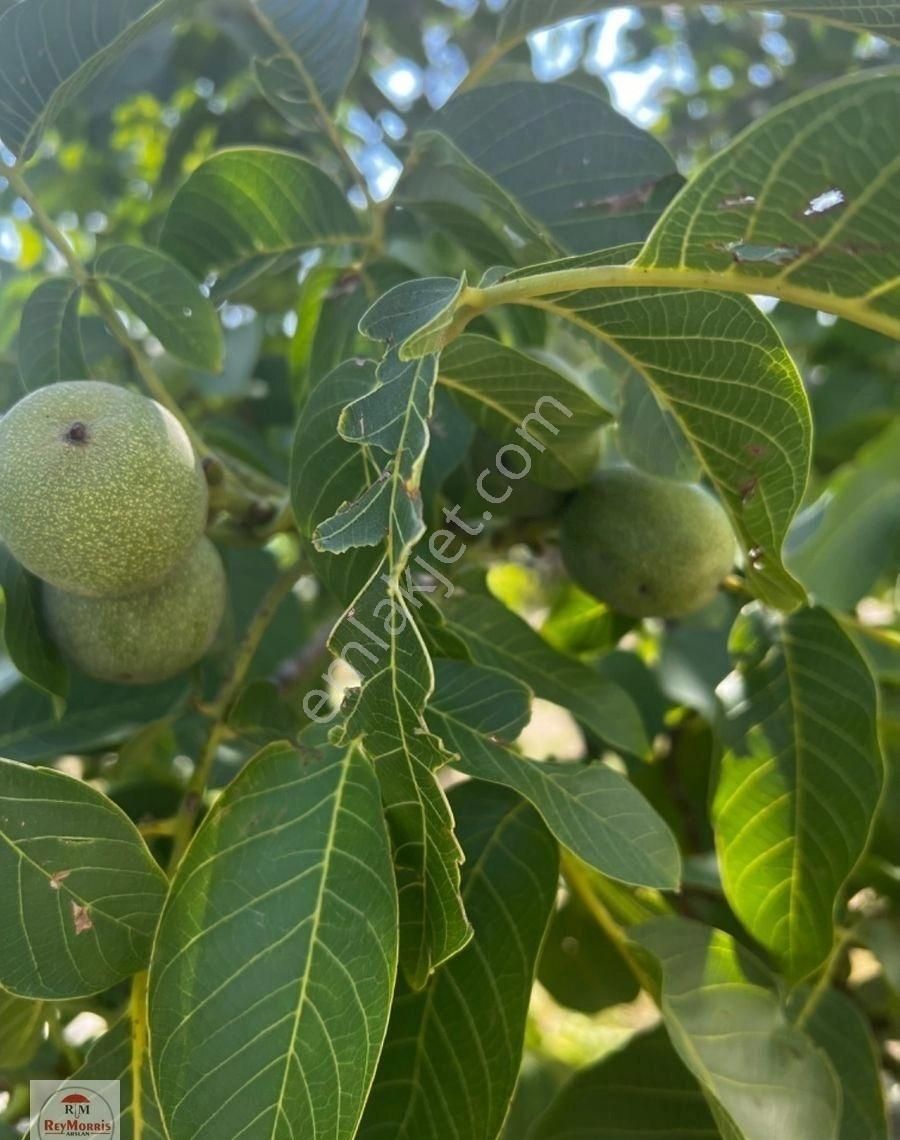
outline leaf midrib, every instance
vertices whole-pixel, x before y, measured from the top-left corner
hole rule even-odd
[[[273,1106],[275,1111],[269,1140],[276,1140],[280,1118],[287,1115],[284,1110],[285,1093],[301,1020],[306,1003],[306,997],[312,964],[318,942],[318,932],[322,914],[324,896],[332,859],[335,849],[335,839],[337,824],[342,808],[343,792],[355,754],[355,749],[352,745],[341,769],[340,779],[333,793],[334,806],[327,836],[320,880],[309,938],[309,950],[303,974],[300,981],[300,987],[289,1046],[286,1050],[282,1082],[277,1101]]]
[[[434,975],[429,986],[420,1021],[420,1027],[416,1037],[416,1053],[414,1066],[409,1085],[416,1091],[409,1098],[404,1116],[397,1127],[396,1140],[402,1140],[404,1129],[421,1092],[418,1081],[424,1051],[422,1047],[426,1029],[433,1011],[434,997],[438,990],[440,975]],[[529,803],[523,799],[507,812],[502,822],[492,833],[476,862],[472,865],[460,892],[464,905],[473,886],[484,873],[484,865],[493,848],[498,844],[504,832],[519,812],[529,809]]]

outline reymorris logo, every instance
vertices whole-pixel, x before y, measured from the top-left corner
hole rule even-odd
[[[38,1112],[30,1135],[36,1140],[42,1140],[46,1137],[104,1137],[113,1140],[118,1136],[119,1098],[119,1085],[117,1081],[91,1081],[75,1086],[66,1083],[54,1086],[54,1082],[32,1082],[32,1109]],[[45,1086],[36,1090],[35,1086]]]

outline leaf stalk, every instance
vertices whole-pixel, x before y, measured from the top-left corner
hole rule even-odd
[[[667,288],[770,296],[808,308],[825,311],[900,340],[900,319],[862,306],[856,298],[842,297],[797,285],[782,276],[769,278],[743,275],[731,269],[724,272],[626,264],[622,265],[581,266],[504,280],[483,288],[468,286],[460,294],[457,311],[460,317],[450,327],[448,340],[458,335],[473,318],[493,307],[503,304],[530,304],[542,297],[605,288]]]
[[[169,863],[169,874],[174,873],[190,841],[219,747],[228,734],[227,716],[233,702],[238,693],[263,637],[282,602],[289,593],[303,569],[303,560],[298,560],[280,575],[263,597],[250,621],[234,656],[233,662],[208,712],[212,719],[204,744],[186,789],[172,828],[173,843]]]
[[[626,934],[593,889],[582,864],[571,852],[561,848],[561,869],[569,888],[608,937],[639,985],[658,1005],[660,996],[658,983],[638,959]]]

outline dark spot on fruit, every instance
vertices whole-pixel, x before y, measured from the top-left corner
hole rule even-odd
[[[650,588],[647,583],[641,582],[637,586],[637,592],[642,596],[649,596],[651,592]]]
[[[89,435],[87,426],[79,420],[70,425],[64,436],[65,441],[72,444],[82,444],[87,442]]]

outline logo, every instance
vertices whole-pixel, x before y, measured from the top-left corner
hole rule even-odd
[[[115,1140],[119,1137],[119,1081],[96,1080],[76,1083],[68,1082],[30,1081],[32,1116],[31,1140],[48,1140],[53,1137],[96,1137]]]

